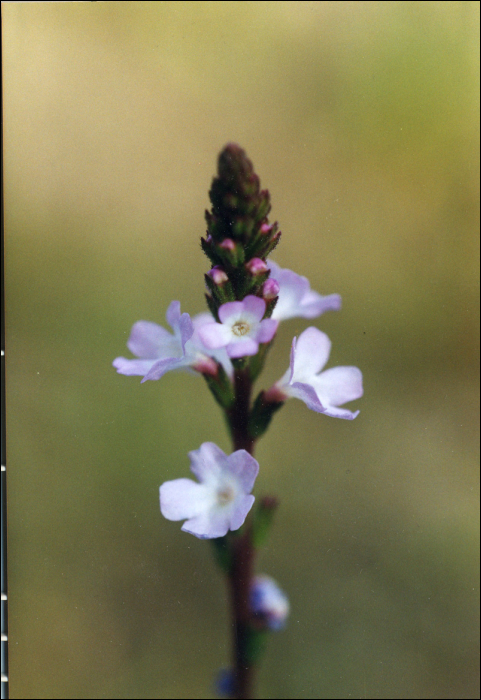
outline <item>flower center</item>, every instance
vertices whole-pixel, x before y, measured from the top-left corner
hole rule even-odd
[[[235,335],[239,336],[243,336],[249,332],[250,328],[249,324],[244,321],[240,320],[235,323],[232,327],[232,331]]]
[[[227,486],[217,492],[217,501],[220,506],[226,505],[231,502],[234,498],[234,490],[229,486]]]

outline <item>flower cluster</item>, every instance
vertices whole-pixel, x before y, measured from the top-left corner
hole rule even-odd
[[[178,478],[163,483],[160,488],[160,509],[165,519],[184,522],[181,529],[201,539],[210,539],[215,546],[219,562],[231,581],[235,615],[234,633],[236,652],[235,669],[229,671],[230,695],[248,697],[248,669],[253,660],[249,655],[262,646],[256,636],[282,628],[290,610],[287,598],[270,576],[254,576],[251,568],[254,554],[268,529],[277,503],[275,498],[266,495],[253,509],[255,499],[252,492],[260,466],[252,455],[256,440],[265,432],[275,412],[291,397],[299,399],[311,410],[332,417],[352,420],[359,414],[342,406],[363,396],[362,375],[357,367],[333,367],[324,371],[332,347],[329,337],[312,325],[292,341],[289,366],[284,375],[270,387],[251,400],[252,385],[260,374],[281,322],[294,318],[315,319],[327,311],[341,309],[341,300],[338,294],[323,296],[312,289],[307,278],[280,266],[267,258],[279,242],[281,234],[276,223],[269,223],[270,197],[268,190],[261,190],[259,179],[244,151],[236,144],[228,144],[219,155],[218,172],[209,191],[212,208],[206,213],[207,231],[200,245],[212,264],[205,278],[208,311],[193,317],[181,310],[180,301],[172,301],[165,316],[171,332],[151,321],[138,321],[133,325],[127,345],[134,358],[117,357],[113,364],[119,374],[142,377],[141,381],[158,380],[170,371],[185,370],[202,375],[225,416],[233,442],[233,452],[228,455],[212,442],[204,442],[200,448],[189,453],[192,472],[197,479]]]
[[[295,318],[314,319],[327,311],[341,309],[341,298],[336,294],[324,296],[311,289],[308,279],[266,258],[277,244],[281,235],[276,223],[269,224],[270,197],[267,190],[260,190],[259,180],[244,152],[237,145],[229,144],[219,156],[219,171],[210,191],[212,211],[206,213],[208,231],[201,246],[214,265],[205,278],[208,291],[207,298],[210,313],[202,313],[192,318],[180,309],[180,302],[174,300],[167,309],[166,319],[173,332],[149,321],[139,321],[133,325],[127,346],[137,359],[117,358],[112,363],[120,374],[142,376],[142,382],[159,379],[169,371],[185,369],[203,374],[223,410],[230,410],[235,396],[235,365],[249,369],[253,380],[259,372],[266,352],[274,340],[280,322]],[[228,458],[211,443],[205,443],[198,451],[191,453],[192,467],[201,484],[184,479],[168,482],[161,487],[161,510],[169,520],[188,519],[182,529],[199,537],[216,538],[241,526],[255,498],[249,495],[257,473],[249,459],[255,461],[240,449]],[[302,400],[309,409],[332,417],[354,419],[358,414],[340,406],[362,396],[362,374],[356,367],[335,367],[321,372],[328,359],[331,344],[326,334],[311,326],[293,340],[289,368],[281,379],[266,391],[261,392],[253,407],[249,423],[254,440],[266,429],[274,411],[290,396]],[[242,470],[249,476],[242,481]]]
[[[167,372],[180,369],[193,370],[207,377],[217,377],[220,367],[232,380],[233,370],[231,360],[256,355],[261,345],[272,342],[280,321],[295,317],[312,318],[314,314],[318,316],[327,310],[339,309],[341,303],[339,295],[322,296],[311,289],[307,279],[270,261],[269,268],[277,277],[267,280],[277,291],[278,301],[271,318],[265,318],[266,301],[258,296],[248,295],[241,301],[227,302],[219,307],[217,323],[211,313],[202,313],[191,319],[188,313],[180,313],[180,302],[173,301],[166,312],[167,321],[173,330],[172,335],[164,327],[148,321],[137,321],[132,328],[127,347],[139,359],[116,358],[113,363],[119,374],[143,376],[141,382],[160,379]],[[267,403],[283,402],[290,397],[300,398],[311,410],[335,417],[353,419],[359,414],[337,407],[362,396],[362,375],[359,369],[352,367],[338,367],[319,373],[329,358],[331,344],[329,338],[316,328],[310,327],[293,340],[290,359],[290,367],[282,378],[262,395]]]

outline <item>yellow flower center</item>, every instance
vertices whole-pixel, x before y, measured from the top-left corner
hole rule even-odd
[[[233,489],[229,486],[228,486],[217,492],[217,499],[218,505],[226,505],[231,502],[234,498],[234,493]]]
[[[244,321],[238,321],[232,326],[232,330],[235,335],[240,336],[244,336],[250,329],[250,328],[249,324]]]

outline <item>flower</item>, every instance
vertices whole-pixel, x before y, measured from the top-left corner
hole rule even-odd
[[[200,483],[184,478],[166,482],[160,486],[160,508],[164,517],[174,521],[186,519],[181,529],[202,539],[208,539],[222,537],[230,530],[236,530],[241,527],[255,500],[250,494],[259,470],[258,462],[245,450],[239,450],[228,456],[214,443],[206,442],[197,450],[190,452],[191,470],[198,479]]]
[[[225,347],[230,358],[238,358],[257,354],[259,347],[259,343],[266,343],[271,341],[277,329],[278,322],[272,319],[263,319],[266,307],[265,300],[249,294],[241,301],[228,302],[220,306],[218,313],[221,323],[206,323],[200,327],[198,331],[200,339],[207,348],[214,349]]]
[[[290,608],[288,599],[284,592],[280,589],[274,579],[266,575],[256,575],[252,581],[250,595],[250,601],[252,610],[255,616],[261,620],[267,628],[273,631],[279,631],[285,624]]]
[[[354,419],[360,411],[353,412],[338,407],[349,401],[359,398],[363,395],[362,374],[357,367],[335,367],[321,372],[329,357],[331,343],[327,335],[313,327],[309,327],[298,338],[293,340],[291,352],[290,367],[279,381],[265,393],[265,400],[275,402],[284,400],[289,397],[299,398],[312,410],[333,417],[348,419]]]
[[[269,260],[267,264],[271,271],[270,279],[276,280],[280,287],[278,300],[271,317],[279,321],[296,317],[300,317],[312,319],[329,310],[339,310],[341,306],[341,297],[337,294],[323,296],[310,289],[310,284],[307,278],[299,275],[288,269],[281,268],[274,262]]]
[[[173,335],[157,324],[146,321],[138,321],[133,325],[127,345],[128,349],[140,359],[115,358],[113,364],[118,373],[129,376],[143,376],[142,382],[159,379],[168,371],[191,368],[202,373],[215,374],[218,361],[222,363],[228,374],[232,376],[232,367],[225,351],[211,352],[203,346],[198,335],[198,328],[207,321],[212,322],[212,315],[202,314],[192,320],[188,313],[180,313],[180,302],[174,301],[169,305],[166,315],[167,321],[173,330]]]

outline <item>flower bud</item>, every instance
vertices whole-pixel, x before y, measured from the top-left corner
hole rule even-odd
[[[202,355],[196,360],[195,364],[192,365],[193,369],[207,377],[210,377],[215,379],[218,375],[218,365],[216,361],[212,358],[206,355]]]
[[[235,243],[232,239],[228,238],[225,238],[219,245],[219,247],[225,250],[231,251],[231,252],[235,250]]]
[[[270,196],[268,190],[260,190],[260,182],[245,151],[236,144],[228,143],[218,157],[218,171],[213,180],[209,195],[212,206],[211,212],[206,212],[208,231],[216,245],[220,245],[226,238],[235,241],[242,254],[238,250],[230,251],[235,257],[229,261],[231,267],[242,268],[245,259],[256,255],[254,249],[262,222],[266,222],[270,209]]]
[[[285,401],[288,397],[285,391],[280,388],[277,383],[276,383],[267,390],[262,393],[263,402],[266,404],[280,404]]]
[[[267,272],[268,268],[266,264],[262,259],[258,258],[252,258],[245,266],[248,271],[251,275],[256,276]]]
[[[278,631],[284,627],[289,611],[289,602],[287,597],[284,592],[280,589],[274,579],[266,575],[258,575],[253,578],[250,595],[250,599],[252,611],[256,618],[262,622],[267,629],[274,631]]]
[[[274,279],[268,278],[264,284],[262,290],[262,295],[265,300],[269,301],[275,298],[279,295],[280,287],[277,281]]]
[[[271,233],[275,225],[276,224],[271,224],[265,223],[261,225],[260,230],[260,234],[263,235],[267,235]]]
[[[229,279],[227,275],[223,269],[219,266],[215,266],[209,271],[208,275],[215,284],[219,286],[225,284]]]

